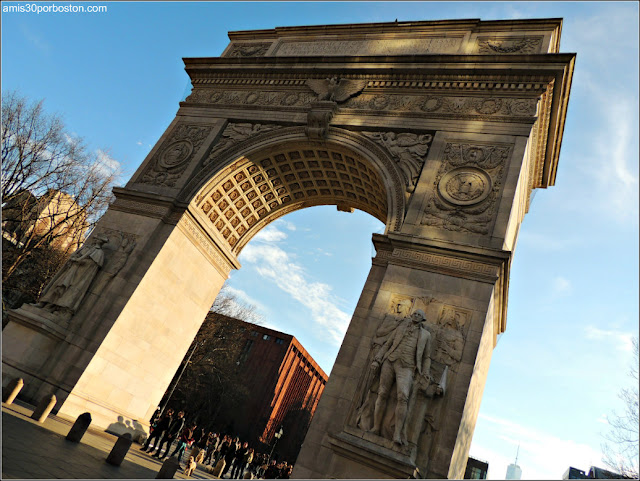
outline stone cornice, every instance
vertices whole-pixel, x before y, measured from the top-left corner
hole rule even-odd
[[[561,28],[563,18],[544,18],[540,19],[524,19],[484,21],[477,19],[389,22],[308,26],[278,27],[269,29],[227,32],[231,41],[265,40],[288,37],[311,37],[332,35],[337,36],[347,36],[379,34],[394,36],[401,34],[435,33],[456,31],[492,32],[501,31],[545,29],[546,28],[557,29]]]
[[[176,224],[187,208],[188,204],[169,198],[160,195],[137,191],[127,188],[114,187],[113,192],[116,197],[115,201],[109,208],[114,210],[131,213],[144,216],[162,219],[163,222],[170,224]]]
[[[569,53],[554,53],[548,54],[479,55],[469,54],[444,55],[440,54],[385,56],[342,56],[276,57],[183,57],[185,68],[192,80],[203,74],[217,75],[223,72],[241,71],[248,72],[269,70],[272,74],[285,68],[289,75],[301,72],[314,73],[320,77],[326,72],[333,73],[348,69],[352,71],[342,73],[379,74],[389,74],[389,69],[393,68],[393,75],[409,73],[425,74],[435,70],[445,70],[452,75],[500,73],[501,69],[507,73],[524,74],[535,74],[545,70],[551,72],[569,63],[576,55]]]
[[[380,262],[398,264],[422,268],[436,272],[495,284],[499,276],[501,267],[510,259],[512,254],[506,251],[453,244],[421,238],[404,234],[388,233],[387,235],[373,234],[373,240],[378,254],[373,262]]]

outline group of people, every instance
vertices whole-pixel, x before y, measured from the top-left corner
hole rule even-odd
[[[230,479],[250,478],[281,479],[289,479],[293,468],[284,461],[278,463],[275,459],[271,460],[267,454],[256,453],[250,446],[248,442],[241,442],[239,438],[219,434],[199,427],[194,423],[186,423],[184,410],[174,414],[174,410],[169,408],[163,414],[158,408],[151,421],[151,432],[141,449],[162,460],[168,456],[176,456],[180,463],[187,447],[191,447],[190,455],[198,463],[212,466],[216,466],[220,460],[224,459],[224,467],[219,477],[223,479],[228,472]],[[171,446],[176,442],[175,449],[170,454]]]

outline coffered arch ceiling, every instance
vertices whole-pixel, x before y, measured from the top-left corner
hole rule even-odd
[[[253,236],[266,225],[289,212],[316,205],[336,205],[339,210],[346,211],[358,209],[370,214],[388,226],[397,220],[398,196],[394,191],[400,186],[397,178],[395,183],[388,180],[379,166],[359,153],[340,143],[302,140],[281,143],[241,156],[213,176],[194,198],[190,207],[213,237],[224,240],[231,253],[237,255]]]

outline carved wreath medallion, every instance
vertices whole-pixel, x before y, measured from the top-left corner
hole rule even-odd
[[[453,204],[460,205],[472,205],[481,202],[488,196],[491,191],[492,185],[490,176],[483,169],[468,167],[464,167],[450,171],[442,177],[438,185],[439,192],[445,200]]]
[[[193,144],[188,140],[180,140],[169,145],[160,157],[158,164],[161,168],[170,169],[178,166],[188,159],[193,151]]]

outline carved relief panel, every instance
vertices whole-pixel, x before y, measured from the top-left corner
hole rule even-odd
[[[427,195],[426,205],[419,221],[422,225],[442,228],[450,231],[490,235],[500,198],[505,170],[513,148],[512,144],[490,144],[475,142],[450,141],[445,145],[442,162],[431,188]]]
[[[459,368],[471,319],[471,310],[448,305],[430,297],[417,297],[395,294],[391,298],[385,315],[376,325],[371,344],[367,367],[360,384],[346,432],[406,457],[408,462],[415,463],[419,443],[421,453],[429,449],[420,439],[423,434],[428,436],[439,429],[441,408],[448,384]]]
[[[68,322],[82,307],[86,307],[89,298],[88,294],[93,293],[99,295],[126,264],[130,254],[136,246],[137,235],[100,227],[80,249],[76,251],[46,286],[37,302],[30,308],[41,310],[40,314],[55,321],[64,327],[68,327]]]
[[[481,54],[524,54],[541,53],[544,36],[539,35],[535,36],[528,36],[488,37],[478,37],[476,43],[476,51]]]
[[[140,183],[170,187],[176,186],[176,182],[180,179],[193,157],[198,151],[212,130],[214,126],[187,124],[183,123],[177,125],[169,136],[162,144],[141,176],[136,182]]]

